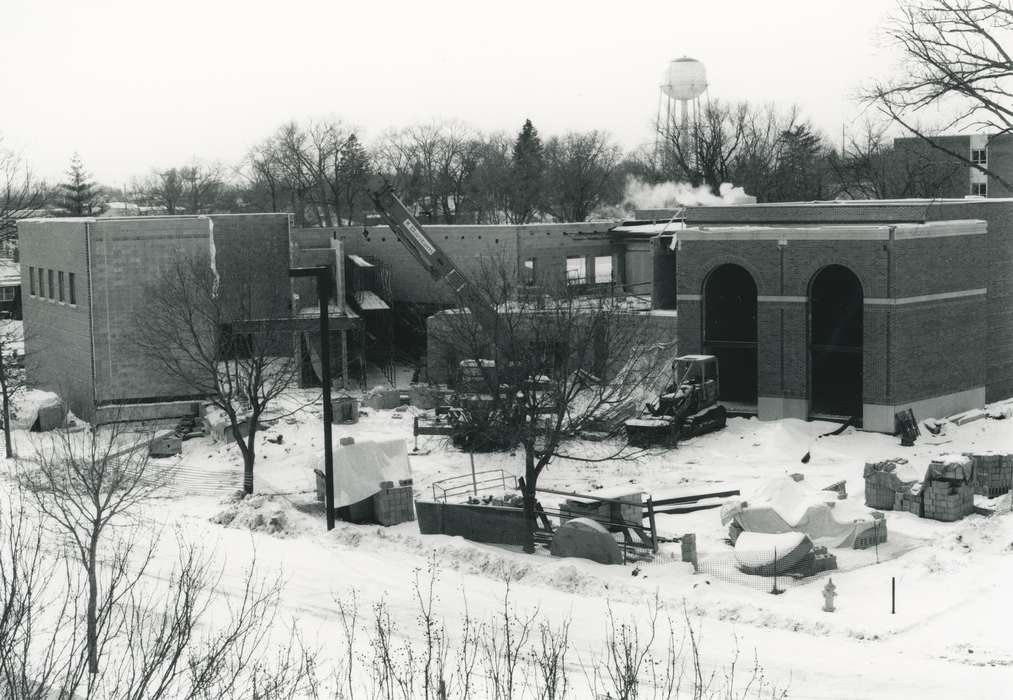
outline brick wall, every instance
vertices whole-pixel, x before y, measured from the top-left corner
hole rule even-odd
[[[617,256],[618,252],[606,234],[611,224],[577,223],[573,224],[492,225],[476,226],[426,225],[425,230],[453,262],[460,265],[465,274],[477,279],[482,271],[490,266],[504,266],[511,271],[519,270],[524,259],[535,258],[536,284],[558,283],[564,279],[567,255],[579,255],[587,258],[587,272],[593,275],[593,257],[600,255]],[[452,296],[438,283],[434,281],[408,250],[385,225],[366,228],[369,237],[363,235],[363,227],[297,229],[293,231],[293,241],[298,248],[325,248],[333,236],[342,241],[345,253],[378,260],[390,268],[394,299],[398,302],[449,304]],[[613,270],[618,269],[618,262],[613,258]]]
[[[93,401],[92,380],[92,351],[90,339],[91,304],[88,282],[86,224],[82,221],[40,221],[21,221],[18,226],[21,267],[27,380],[31,386],[57,392],[75,413],[85,419],[90,419]],[[65,272],[65,302],[53,301],[42,295],[36,276],[34,296],[28,275],[40,269]],[[69,275],[74,272],[76,305],[69,304]]]

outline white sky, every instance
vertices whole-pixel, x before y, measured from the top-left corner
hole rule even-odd
[[[387,127],[452,117],[484,130],[516,130],[530,117],[543,137],[570,129],[608,129],[628,148],[650,140],[661,77],[669,60],[687,54],[707,67],[711,97],[798,104],[806,115],[837,142],[842,123],[856,118],[855,90],[872,76],[890,73],[893,58],[881,45],[880,28],[894,0],[750,0],[698,2],[527,0],[491,3],[474,0],[157,0],[0,0],[0,136],[23,152],[39,175],[59,181],[74,149],[100,182],[119,186],[135,175],[198,158],[233,162],[286,119],[337,117],[362,129],[367,140]]]

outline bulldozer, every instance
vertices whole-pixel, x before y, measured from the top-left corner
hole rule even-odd
[[[646,404],[640,416],[626,420],[624,425],[628,444],[635,447],[676,447],[679,440],[724,428],[727,417],[727,410],[718,403],[719,387],[718,360],[713,355],[685,355],[675,359],[672,365],[673,380],[655,402]]]

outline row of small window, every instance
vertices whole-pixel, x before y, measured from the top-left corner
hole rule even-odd
[[[71,272],[56,271],[48,269],[29,267],[29,294],[54,301],[76,305],[76,294],[75,273]]]
[[[987,149],[971,149],[970,154],[970,159],[972,163],[987,166]]]
[[[971,184],[971,188],[970,195],[976,196],[987,197],[987,183],[983,182],[975,182]]]

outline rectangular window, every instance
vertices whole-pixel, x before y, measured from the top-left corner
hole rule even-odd
[[[975,196],[987,197],[987,183],[980,182],[982,183],[971,183],[971,194]]]
[[[15,299],[15,287],[0,287],[0,302],[13,302]]]
[[[39,296],[44,298],[46,296],[45,285],[45,270],[42,268],[38,268]]]
[[[54,299],[54,271],[51,269],[47,269],[47,285],[48,295],[47,295],[50,300]]]
[[[987,166],[987,149],[971,149],[970,154],[972,163]]]
[[[586,280],[586,259],[582,257],[567,257],[566,262],[566,280],[568,284],[583,284]]]
[[[609,255],[604,256],[596,256],[594,260],[594,282],[600,284],[613,282],[612,257]]]
[[[523,261],[523,268],[522,272],[523,278],[523,283],[527,285],[533,285],[535,282],[536,258],[528,258]]]
[[[72,305],[76,305],[75,275],[75,273],[71,272],[68,275],[68,281],[69,303]]]
[[[65,301],[64,272],[59,270],[58,275],[58,298],[59,302],[63,303]]]
[[[29,269],[28,280],[29,278],[29,292],[32,297],[36,294],[36,287],[35,268],[30,266]]]

